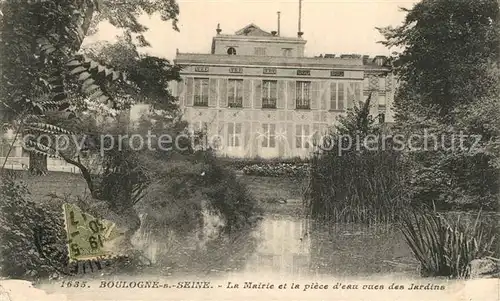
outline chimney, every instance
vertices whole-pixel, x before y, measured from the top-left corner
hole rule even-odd
[[[217,25],[217,27],[216,31],[218,35],[220,34],[222,30],[221,31],[220,24],[219,22]]]
[[[304,33],[301,30],[301,23],[302,7],[302,0],[299,0],[299,9],[298,26],[298,30],[297,34],[298,38],[301,38]]]
[[[280,36],[280,16],[281,12],[279,10],[277,13],[278,18],[277,16],[277,35]]]

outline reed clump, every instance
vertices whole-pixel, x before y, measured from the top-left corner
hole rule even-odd
[[[414,162],[408,152],[395,149],[389,135],[381,135],[384,129],[370,116],[370,96],[363,106],[357,107],[349,111],[346,117],[342,118],[337,126],[331,129],[332,143],[336,143],[333,148],[318,147],[310,162],[309,183],[305,196],[309,214],[313,220],[335,223],[352,223],[364,225],[390,226],[395,225],[401,230],[405,240],[421,267],[421,276],[443,276],[455,278],[466,278],[470,276],[470,265],[473,260],[489,257],[498,257],[498,249],[495,244],[498,230],[491,227],[481,213],[474,219],[446,218],[418,197],[418,188],[415,183]],[[362,142],[370,135],[374,138],[371,145]],[[352,142],[361,141],[361,145]]]
[[[393,142],[382,134],[384,129],[369,115],[370,101],[370,96],[363,106],[355,108],[349,111],[346,117],[340,119],[339,125],[331,129],[328,143],[333,143],[333,147],[327,147],[317,144],[317,150],[311,159],[309,183],[305,197],[307,201],[310,216],[315,219],[343,223],[357,223],[366,224],[391,223],[397,220],[401,209],[410,205],[407,188],[410,176],[408,172],[409,168],[402,152],[392,149]],[[371,145],[364,144],[365,138],[371,134],[374,138]],[[377,147],[371,147],[375,142]]]
[[[401,230],[416,259],[420,262],[421,275],[427,277],[434,277],[443,276],[457,278],[468,278],[471,272],[470,263],[475,259],[497,256],[496,239],[494,226],[486,224],[480,212],[475,219],[464,219],[460,216],[451,218],[432,211],[406,211],[401,221]]]

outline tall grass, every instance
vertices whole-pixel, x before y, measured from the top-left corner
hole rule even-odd
[[[370,96],[362,106],[357,106],[350,110],[331,131],[333,148],[319,148],[312,158],[311,163],[309,186],[306,193],[311,218],[333,222],[370,224],[391,223],[397,220],[401,209],[410,206],[406,188],[409,177],[407,164],[401,152],[393,150],[391,141],[386,139],[382,135],[384,128],[377,124],[370,114]],[[378,147],[373,149],[362,143],[369,134],[378,137]]]
[[[407,211],[401,221],[401,230],[416,259],[421,263],[421,276],[447,276],[455,278],[466,278],[470,276],[470,262],[475,259],[483,258],[489,256],[496,256],[495,251],[495,229],[483,222],[481,213],[478,214],[474,221],[459,218],[461,217],[451,219],[430,211]]]
[[[309,212],[313,218],[317,219],[343,223],[358,223],[367,224],[390,223],[398,219],[399,211],[410,205],[403,188],[406,182],[406,173],[403,168],[402,161],[399,154],[389,151],[376,152],[350,153],[339,156],[332,154],[316,154],[312,160],[309,186],[306,193],[306,197],[308,201]]]

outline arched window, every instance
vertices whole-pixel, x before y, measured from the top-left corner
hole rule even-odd
[[[229,47],[227,51],[228,55],[236,55],[236,49],[233,47]]]

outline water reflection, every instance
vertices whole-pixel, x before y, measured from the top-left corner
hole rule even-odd
[[[323,275],[350,276],[358,276],[378,274],[407,274],[416,275],[417,264],[399,232],[387,226],[371,227],[370,228],[358,225],[335,225],[315,224],[303,218],[296,218],[288,216],[268,216],[261,224],[257,232],[259,239],[259,245],[254,255],[248,262],[246,268],[247,272],[270,272],[276,274],[300,276]]]
[[[274,274],[303,274],[309,271],[311,242],[307,235],[306,221],[298,219],[285,218],[283,217],[267,216],[261,223],[255,234],[258,238],[259,244],[255,253],[249,260],[246,266],[246,271],[251,272],[271,272]]]
[[[402,274],[410,276],[417,275],[417,264],[398,230],[388,226],[368,227],[357,225],[328,225],[313,223],[297,214],[278,213],[266,215],[255,228],[231,235],[213,234],[209,237],[199,234],[206,231],[192,231],[188,233],[178,233],[171,231],[161,238],[142,236],[142,244],[146,249],[148,256],[161,268],[163,273],[172,274],[182,272],[196,274],[233,274],[269,273],[274,275],[291,276],[331,275],[340,276],[367,276],[377,274]]]

